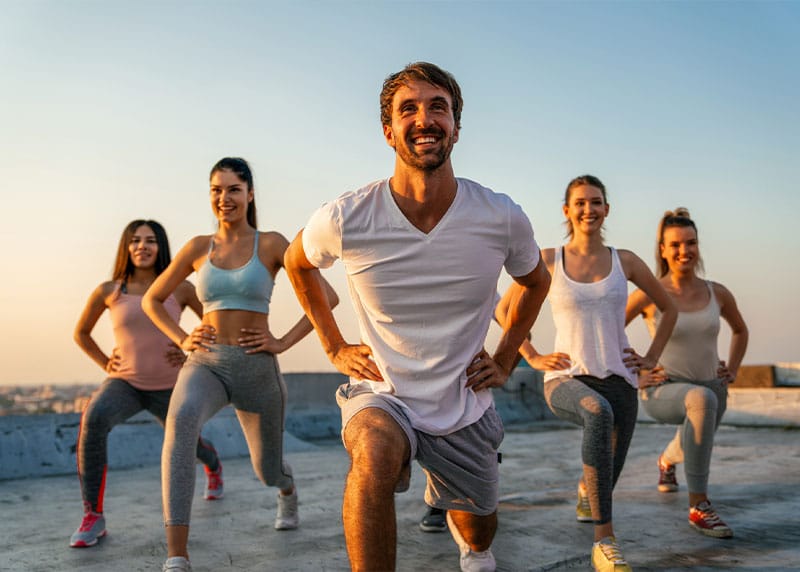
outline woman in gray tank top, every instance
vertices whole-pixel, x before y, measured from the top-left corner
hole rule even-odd
[[[726,538],[734,536],[731,528],[718,516],[707,496],[709,469],[715,431],[726,409],[728,384],[734,381],[748,343],[748,331],[731,292],[720,284],[702,279],[697,273],[703,269],[699,248],[697,228],[686,209],[665,212],[659,224],[656,251],[656,267],[661,283],[675,302],[679,311],[678,321],[659,361],[659,367],[640,376],[640,394],[643,405],[648,414],[659,422],[679,425],[675,436],[658,458],[659,477],[658,490],[667,493],[678,491],[674,465],[684,462],[689,501],[688,523],[691,527],[708,536]],[[663,317],[645,292],[638,290],[629,297],[626,313],[627,323],[639,315],[644,316],[651,333]],[[719,361],[717,350],[720,317],[728,323],[732,331],[728,362]]]

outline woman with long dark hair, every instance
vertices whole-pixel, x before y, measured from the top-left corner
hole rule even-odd
[[[162,570],[174,572],[191,570],[188,552],[189,525],[194,482],[192,446],[203,424],[225,405],[232,404],[246,437],[254,470],[262,483],[279,488],[277,515],[274,526],[279,531],[298,527],[298,499],[291,469],[283,458],[283,434],[286,399],[286,388],[275,356],[291,347],[314,329],[304,314],[282,338],[273,337],[269,327],[269,305],[276,275],[281,268],[288,241],[278,232],[259,232],[257,228],[253,174],[247,162],[240,158],[224,158],[214,165],[210,174],[210,203],[218,224],[216,233],[191,239],[146,293],[143,304],[145,311],[168,337],[183,349],[191,353],[180,373],[167,418],[165,442],[162,458],[162,485],[168,556]],[[203,307],[203,323],[189,335],[166,310],[166,300],[192,272],[197,272],[197,292]],[[334,292],[324,281],[331,307],[339,302]]]
[[[106,372],[108,377],[93,395],[82,415],[77,446],[77,462],[84,507],[84,519],[69,541],[72,547],[87,547],[95,545],[106,533],[103,506],[107,465],[107,437],[112,428],[142,410],[149,410],[163,426],[167,415],[168,405],[179,370],[185,359],[184,353],[161,332],[141,310],[142,295],[171,261],[168,239],[164,228],[156,221],[138,219],[128,224],[121,236],[111,280],[102,283],[93,291],[76,325],[75,340],[91,359]],[[223,495],[221,465],[213,446],[198,437],[194,453],[204,463],[208,479],[204,498],[211,500]],[[177,322],[184,308],[189,307],[200,317],[203,311],[191,283],[182,281],[164,306]],[[107,309],[110,315],[116,345],[110,355],[103,351],[91,335],[98,320]]]

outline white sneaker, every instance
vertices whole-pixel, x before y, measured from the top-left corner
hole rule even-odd
[[[452,536],[459,548],[460,554],[460,567],[462,572],[495,572],[496,568],[496,564],[495,559],[490,549],[480,552],[473,551],[469,545],[463,538],[453,522],[451,518],[450,512],[447,512],[446,519]]]
[[[162,572],[192,572],[192,568],[188,559],[180,556],[172,557],[167,559],[162,568]]]
[[[278,494],[277,503],[277,514],[274,526],[275,530],[290,530],[298,528],[299,524],[298,505],[298,497],[295,489],[291,495],[286,495]]]

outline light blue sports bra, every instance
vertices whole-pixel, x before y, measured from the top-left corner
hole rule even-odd
[[[259,234],[256,230],[252,257],[242,266],[235,269],[222,269],[215,266],[209,261],[214,242],[212,237],[207,260],[197,272],[197,283],[196,292],[205,313],[221,310],[243,310],[268,314],[274,280],[258,256],[258,246]]]

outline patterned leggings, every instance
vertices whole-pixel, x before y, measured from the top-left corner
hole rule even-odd
[[[636,423],[638,402],[636,390],[622,377],[613,375],[603,379],[590,376],[562,377],[546,381],[544,388],[545,398],[550,408],[558,417],[583,427],[582,460],[584,467],[584,480],[595,524],[606,524],[612,520],[612,491],[621,473]]]

